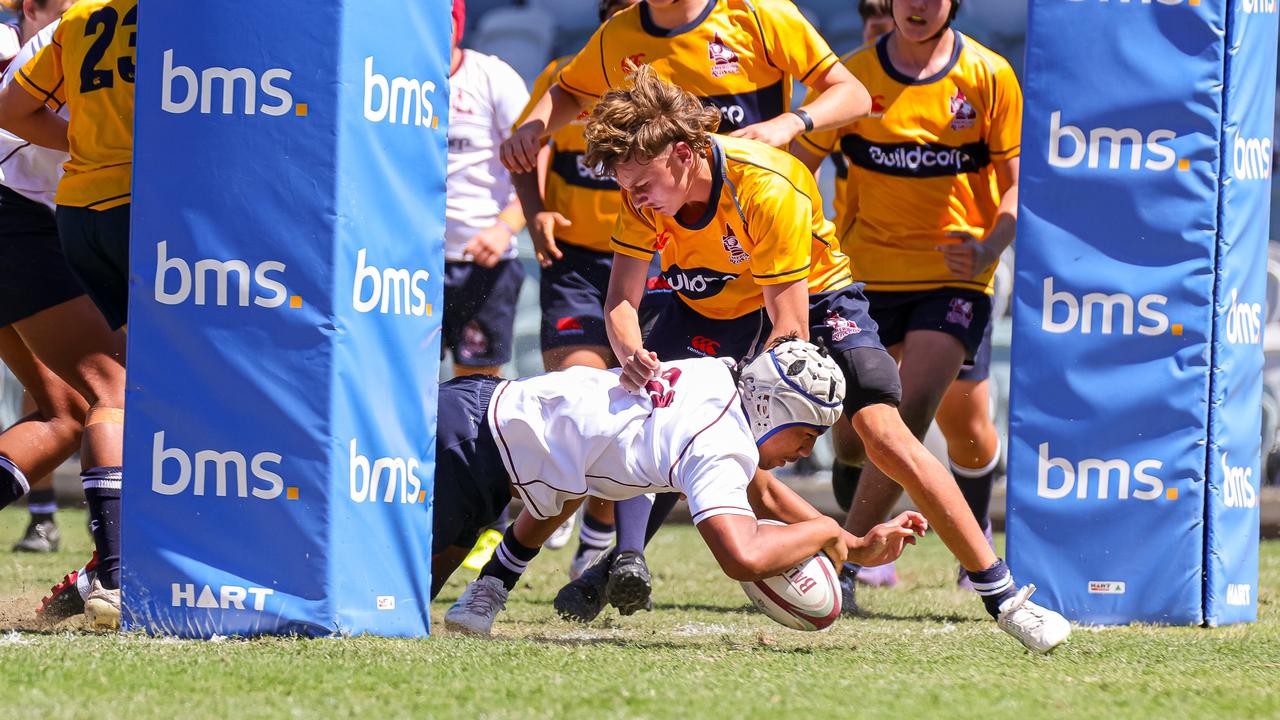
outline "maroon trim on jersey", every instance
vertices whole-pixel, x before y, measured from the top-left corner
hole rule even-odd
[[[715,510],[728,509],[744,511],[749,513],[754,517],[755,514],[753,510],[749,508],[744,508],[737,506],[713,506],[699,511],[692,516],[691,520],[695,525],[699,522],[699,517],[707,513]]]

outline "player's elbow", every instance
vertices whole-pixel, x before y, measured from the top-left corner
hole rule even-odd
[[[754,582],[765,578],[771,575],[763,554],[750,548],[741,548],[728,552],[720,560],[720,564],[725,574],[730,578],[739,582]]]

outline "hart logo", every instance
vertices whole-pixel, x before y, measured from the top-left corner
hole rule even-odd
[[[297,116],[307,116],[307,104],[295,102],[293,95],[280,84],[292,79],[292,71],[280,68],[268,69],[259,74],[248,68],[209,67],[197,73],[192,67],[174,64],[174,49],[164,51],[162,70],[162,110],[174,114],[185,114],[195,109],[198,103],[200,114],[243,115],[261,114],[276,117],[294,112]]]
[[[172,496],[189,492],[199,498],[207,495],[274,500],[285,494],[290,501],[298,498],[298,487],[286,488],[282,477],[277,471],[283,459],[280,454],[272,452],[260,452],[247,459],[244,454],[234,451],[201,450],[191,453],[178,448],[165,448],[165,431],[154,433],[152,463],[152,490],[158,494]],[[166,477],[166,465],[176,465],[176,477]]]
[[[1250,138],[1242,137],[1237,134],[1233,144],[1232,157],[1233,177],[1240,180],[1269,180],[1272,175],[1273,144],[1271,138]]]
[[[433,306],[427,302],[427,284],[430,276],[426,270],[414,270],[395,268],[382,269],[366,263],[367,249],[361,248],[357,253],[357,264],[353,283],[352,296],[353,308],[358,312],[418,316],[431,316]]]
[[[1251,586],[1247,584],[1227,584],[1226,603],[1232,606],[1248,606],[1252,604],[1251,597]]]
[[[1261,344],[1262,338],[1262,329],[1263,309],[1261,303],[1246,303],[1238,301],[1238,290],[1233,288],[1231,292],[1231,299],[1227,311],[1225,321],[1225,332],[1227,341],[1232,344]]]
[[[1277,9],[1277,0],[1242,0],[1241,7],[1244,13],[1249,14],[1266,14],[1275,13]]]
[[[350,444],[349,488],[351,500],[358,503],[372,502],[409,504],[426,503],[428,493],[422,489],[422,482],[417,472],[422,468],[417,458],[386,457],[370,459],[359,453],[357,439],[351,439]]]
[[[212,586],[208,585],[198,586],[192,583],[171,583],[171,606],[206,609],[241,610],[249,609],[260,612],[264,610],[266,598],[275,592],[271,589],[256,587],[244,587],[232,585]],[[246,608],[247,600],[251,605]]]
[[[286,267],[283,262],[267,260],[252,267],[244,260],[201,259],[191,263],[179,257],[169,257],[166,240],[157,243],[157,262],[153,296],[158,303],[177,306],[190,300],[196,305],[201,306],[211,303],[221,307],[233,304],[243,308],[252,305],[265,308],[275,308],[284,305],[287,300],[292,308],[301,308],[301,298],[297,296],[289,297],[286,286],[274,274],[284,273]],[[234,294],[231,287],[233,276],[235,280]]]
[[[1114,498],[1118,500],[1134,499],[1147,501],[1156,500],[1165,494],[1164,483],[1153,472],[1162,469],[1162,462],[1153,459],[1141,460],[1133,466],[1121,459],[1107,460],[1087,457],[1074,464],[1067,459],[1049,456],[1049,443],[1039,444],[1037,483],[1037,496],[1053,500],[1065,498],[1074,491],[1077,499],[1095,498],[1099,500],[1111,499],[1114,479]],[[1170,488],[1168,494],[1169,499],[1176,499],[1176,489]],[[1144,488],[1131,491],[1131,480]],[[1091,487],[1091,477],[1097,480]]]
[[[1120,335],[1133,335],[1136,329],[1137,334],[1149,336],[1160,335],[1171,329],[1174,335],[1182,335],[1182,324],[1170,324],[1168,316],[1159,309],[1169,301],[1166,296],[1158,294],[1143,295],[1135,301],[1134,297],[1123,293],[1108,294],[1099,292],[1088,293],[1079,298],[1067,291],[1054,291],[1054,277],[1047,276],[1043,284],[1042,329],[1048,332],[1060,334],[1074,331],[1078,327],[1080,333],[1087,335],[1096,332],[1105,335],[1113,334],[1118,328]],[[1143,322],[1135,327],[1135,305],[1138,316]],[[1065,316],[1058,320],[1059,308],[1065,311]]]
[[[1088,592],[1091,594],[1124,594],[1126,590],[1126,583],[1117,581],[1089,581],[1088,586]]]
[[[662,273],[671,289],[690,299],[699,300],[714,296],[721,292],[726,282],[737,279],[738,275],[725,273],[707,268],[696,268],[685,270],[674,264]]]
[[[436,128],[439,121],[429,97],[437,90],[434,82],[401,77],[388,78],[384,75],[374,72],[374,59],[371,55],[364,60],[364,116],[369,122],[408,125]]]
[[[1226,508],[1240,508],[1251,509],[1257,506],[1258,490],[1254,487],[1253,476],[1253,467],[1233,466],[1229,464],[1227,453],[1224,451],[1221,458],[1221,467],[1223,474],[1223,502]]]
[[[1088,168],[1099,168],[1104,148],[1107,150],[1105,168],[1111,170],[1127,169],[1134,170],[1166,171],[1176,166],[1181,170],[1189,170],[1189,160],[1179,161],[1174,150],[1161,143],[1177,138],[1176,133],[1166,129],[1156,129],[1146,133],[1134,128],[1096,127],[1087,132],[1079,127],[1061,124],[1061,110],[1051,113],[1049,145],[1049,162],[1052,167],[1073,168],[1084,162]]]

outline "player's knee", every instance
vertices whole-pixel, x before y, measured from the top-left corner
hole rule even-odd
[[[846,395],[844,403],[845,417],[851,418],[864,408],[876,404],[885,404],[896,407],[902,402],[902,388],[896,363],[887,351],[880,348],[860,347],[843,351],[838,358],[846,377]]]

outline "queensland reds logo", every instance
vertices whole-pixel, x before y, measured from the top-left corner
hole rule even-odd
[[[716,32],[708,43],[708,55],[712,62],[711,76],[718,78],[728,74],[740,72],[739,58],[736,52],[727,46]]]
[[[874,95],[871,99],[871,110],[868,115],[868,117],[877,118],[882,117],[886,110],[886,108],[883,103],[885,96],[883,95]]]
[[[830,311],[825,320],[825,324],[832,329],[832,342],[838,342],[850,335],[861,333],[860,327],[853,321],[840,316],[834,311]]]
[[[951,298],[949,305],[949,310],[946,316],[947,322],[969,328],[973,319],[973,302],[961,298]]]
[[[630,74],[636,71],[641,64],[647,53],[638,53],[623,58],[620,62],[621,71],[625,74]]]
[[[954,118],[949,126],[954,130],[961,130],[973,127],[977,117],[976,111],[959,88],[957,88],[956,95],[951,98],[949,109]]]

